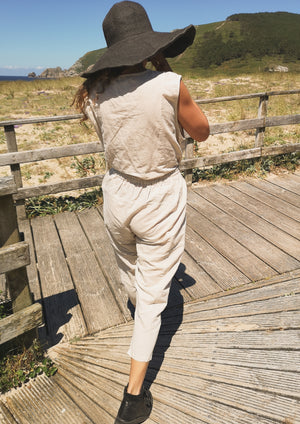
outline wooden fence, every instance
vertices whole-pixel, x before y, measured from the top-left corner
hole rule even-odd
[[[29,248],[28,244],[21,240],[21,236],[18,229],[16,212],[13,200],[13,196],[17,191],[16,185],[12,176],[8,177],[0,178],[0,274],[5,274],[7,286],[12,304],[12,314],[0,320],[0,345],[10,341],[23,334],[27,334],[27,343],[37,336],[35,330],[38,325],[42,323],[42,309],[41,304],[37,303],[33,304],[27,277],[26,267],[30,262]]]
[[[186,139],[185,154],[184,159],[181,163],[180,168],[185,173],[187,184],[191,184],[193,168],[199,168],[246,159],[283,154],[300,150],[300,143],[276,146],[264,147],[264,137],[265,129],[269,127],[296,124],[300,124],[300,114],[268,117],[267,112],[268,101],[271,96],[300,94],[300,90],[289,90],[250,94],[201,100],[195,100],[199,104],[205,104],[259,98],[258,116],[254,119],[247,119],[230,122],[211,124],[210,129],[210,135],[256,129],[255,148],[195,158],[193,152],[193,139]],[[69,180],[57,183],[44,184],[28,188],[23,187],[20,165],[26,163],[71,156],[97,153],[102,151],[101,147],[99,142],[92,142],[18,152],[16,136],[14,126],[19,125],[68,120],[80,119],[82,114],[22,119],[0,122],[0,126],[4,128],[8,153],[0,154],[0,167],[9,165],[17,187],[17,192],[14,196],[15,201],[22,201],[27,198],[98,186],[102,183],[103,175],[100,175]]]

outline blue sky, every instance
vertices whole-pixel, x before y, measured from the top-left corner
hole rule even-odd
[[[0,38],[1,42],[0,53],[0,75],[26,75],[32,71],[39,73],[45,68],[60,66],[64,69],[69,67],[79,58],[89,51],[101,48],[106,46],[102,31],[102,21],[108,11],[115,1],[111,0],[52,0],[48,2],[41,0],[11,0],[2,2],[1,9]],[[295,13],[300,13],[300,5],[299,0],[253,0],[244,2],[240,0],[210,0],[206,1],[196,0],[139,0],[148,13],[154,30],[161,31],[169,31],[192,24],[198,25],[225,20],[227,16],[236,13],[248,13],[285,11]]]

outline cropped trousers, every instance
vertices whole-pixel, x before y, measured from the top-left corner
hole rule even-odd
[[[130,347],[128,353],[132,358],[138,361],[147,362],[151,360],[161,324],[161,314],[167,305],[171,281],[179,265],[184,250],[186,213],[186,183],[178,169],[165,177],[152,181],[140,180],[126,176],[112,169],[105,174],[102,186],[104,201],[104,221],[115,252],[122,282],[131,302],[135,305],[134,326]]]

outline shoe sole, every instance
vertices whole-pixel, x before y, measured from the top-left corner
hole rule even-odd
[[[116,418],[118,419],[116,419],[114,424],[140,424],[147,420],[148,419],[150,415],[145,417],[140,417],[130,421],[126,421]]]

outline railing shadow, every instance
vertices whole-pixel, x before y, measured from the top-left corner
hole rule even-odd
[[[150,361],[145,380],[145,386],[149,388],[155,380],[164,360],[166,352],[170,346],[172,339],[182,322],[184,305],[184,299],[180,291],[195,284],[196,282],[190,275],[186,274],[186,266],[182,263],[181,263],[173,279],[171,286],[169,297],[168,304],[165,310],[162,314],[162,320],[161,327],[153,354],[152,360]]]
[[[38,330],[39,338],[46,349],[49,348],[59,343],[65,335],[58,330],[72,319],[72,313],[68,312],[75,306],[79,304],[78,298],[75,290],[73,289],[67,291],[44,298],[43,297],[42,303],[44,318],[44,326],[41,326]]]

